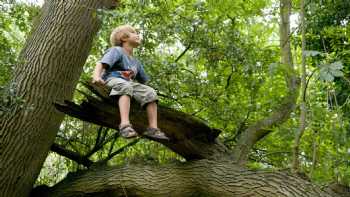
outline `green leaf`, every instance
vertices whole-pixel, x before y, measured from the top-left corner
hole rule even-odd
[[[325,81],[329,81],[330,82],[334,80],[334,76],[327,71],[323,69],[321,69],[320,74],[320,79]]]
[[[330,70],[330,73],[335,77],[340,77],[344,76],[342,71],[338,70]]]
[[[338,62],[335,62],[331,64],[330,65],[331,68],[334,69],[342,69],[343,67],[343,65],[341,61],[336,61]]]
[[[321,52],[317,51],[309,50],[311,51],[307,50],[303,52],[304,55],[308,57],[311,56],[316,56],[321,54]]]

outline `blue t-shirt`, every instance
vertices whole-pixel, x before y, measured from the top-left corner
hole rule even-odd
[[[125,53],[121,47],[117,46],[118,47],[113,47],[108,49],[105,53],[102,58],[99,62],[103,64],[107,65],[106,71],[105,72],[102,77],[105,81],[106,80],[111,77],[113,77],[122,78],[126,80],[130,80],[130,78],[124,76],[125,73],[129,73],[128,76],[131,72],[131,78],[136,79],[138,82],[143,83],[147,82],[149,79],[144,70],[143,66],[137,59],[133,58],[131,58],[127,55]]]

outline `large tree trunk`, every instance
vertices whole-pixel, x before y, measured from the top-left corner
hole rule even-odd
[[[241,168],[229,162],[204,160],[183,163],[158,166],[140,165],[130,165],[122,167],[104,167],[93,169],[83,173],[70,176],[52,188],[46,188],[46,195],[51,197],[100,196],[150,196],[154,197],[159,196],[233,196],[242,197],[246,196],[263,197],[336,197],[337,195],[328,191],[323,191],[318,187],[298,177],[287,174],[283,172],[259,171],[254,171]]]
[[[64,1],[58,0],[49,0],[43,5],[41,16],[36,27],[32,33],[20,55],[20,63],[16,68],[12,81],[15,85],[16,95],[24,99],[26,107],[22,108],[18,106],[16,109],[4,115],[0,121],[0,194],[7,197],[16,196],[28,196],[31,189],[57,133],[59,127],[64,115],[54,109],[53,102],[72,98],[73,91],[76,85],[89,52],[93,38],[99,27],[97,16],[97,9],[115,7],[115,0],[68,0]]]

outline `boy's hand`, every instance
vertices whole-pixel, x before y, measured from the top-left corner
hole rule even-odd
[[[97,84],[105,85],[105,81],[100,77],[95,77],[92,79],[92,83]]]

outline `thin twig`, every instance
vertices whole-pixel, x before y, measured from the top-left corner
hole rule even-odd
[[[137,138],[139,139],[136,139],[120,148],[116,151],[111,154],[101,162],[104,163],[108,161],[114,157],[116,155],[122,152],[129,147],[134,145],[138,142],[139,142],[141,138]]]

